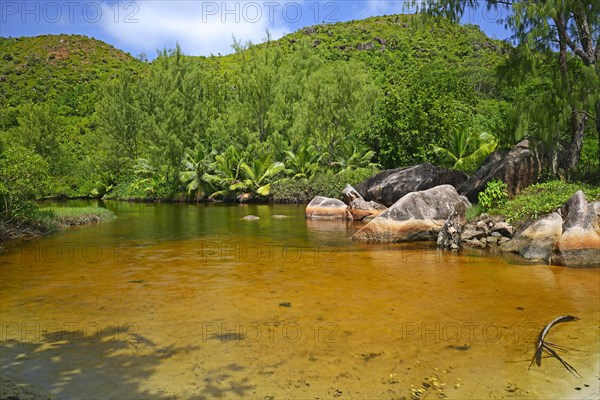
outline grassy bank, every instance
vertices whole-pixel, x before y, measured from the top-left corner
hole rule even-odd
[[[0,241],[22,238],[27,238],[46,234],[70,227],[70,226],[85,225],[114,219],[116,215],[111,211],[103,208],[95,207],[44,207],[37,210],[28,219],[4,221],[0,219]]]
[[[557,210],[579,190],[583,191],[587,200],[591,202],[600,201],[600,186],[580,183],[569,183],[557,180],[532,185],[524,190],[521,194],[507,201],[503,204],[486,211],[492,215],[501,215],[509,222],[517,225],[523,223],[540,218]],[[479,209],[480,212],[484,210]]]

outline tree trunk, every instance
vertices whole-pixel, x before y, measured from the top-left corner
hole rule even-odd
[[[596,117],[595,123],[596,121],[596,127],[598,138],[598,160],[600,163],[600,100],[596,100]]]
[[[587,114],[581,113],[574,109],[572,109],[571,124],[571,141],[563,160],[563,168],[568,170],[576,166],[579,161],[580,156],[583,143],[583,139],[586,125],[588,118]]]

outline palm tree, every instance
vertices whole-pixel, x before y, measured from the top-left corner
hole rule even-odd
[[[270,184],[276,182],[274,178],[285,169],[285,165],[281,162],[273,162],[271,154],[267,154],[262,157],[257,158],[249,164],[244,161],[241,165],[242,174],[244,178],[241,182],[236,185],[233,185],[232,189],[242,189],[247,191],[249,190],[254,194],[265,197],[269,196],[270,192]],[[247,193],[245,193],[247,198]]]
[[[381,166],[376,163],[372,163],[371,160],[376,153],[365,146],[348,141],[341,145],[339,153],[331,166],[338,171],[337,173],[358,168],[372,167],[380,168]]]
[[[208,175],[212,170],[212,166],[216,153],[214,150],[209,152],[205,146],[198,144],[193,155],[188,153],[186,153],[183,161],[182,162],[183,169],[180,173],[180,182],[185,185],[188,195],[195,193],[195,200],[197,201],[206,196],[206,192],[210,189],[210,179]]]
[[[279,162],[273,162],[272,156],[267,153],[261,156],[257,156],[252,162],[247,162],[245,153],[241,152],[232,145],[223,153],[215,156],[215,160],[212,165],[213,173],[204,175],[204,180],[220,188],[220,189],[211,194],[209,198],[214,199],[221,197],[227,197],[237,194],[238,201],[245,201],[255,196],[260,196],[267,197],[270,193],[270,184],[276,181],[274,178],[285,168],[283,163]]]
[[[450,143],[447,149],[437,146],[432,146],[435,152],[450,160],[453,164],[451,168],[470,172],[475,171],[483,159],[494,151],[498,143],[497,138],[491,134],[486,132],[482,132],[477,136],[464,127],[455,129],[450,137]]]
[[[219,189],[212,193],[208,198],[212,200],[222,197],[227,197],[233,189],[231,187],[240,182],[240,172],[241,166],[245,159],[245,155],[240,152],[236,147],[232,145],[226,149],[223,153],[217,154],[214,158],[214,162],[210,164],[211,172],[203,175],[203,180],[208,183]]]
[[[295,152],[291,150],[286,151],[286,161],[287,171],[293,175],[293,178],[310,178],[318,171],[320,162],[323,156],[313,145],[309,145],[305,139],[298,147]]]

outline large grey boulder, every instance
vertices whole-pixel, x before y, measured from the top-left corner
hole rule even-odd
[[[361,194],[366,201],[372,200],[389,207],[401,198],[409,193],[413,192],[426,190],[438,186],[448,184],[456,188],[461,184],[467,180],[468,176],[462,172],[432,165],[433,164],[425,163],[409,167],[387,170],[381,172],[369,178],[354,187]]]
[[[340,200],[321,196],[317,196],[308,204],[305,210],[305,218],[322,219],[334,219],[353,220],[352,216],[344,202]]]
[[[356,240],[363,240],[375,242],[392,242],[422,240],[436,240],[436,239],[446,220],[454,210],[458,213],[459,220],[464,224],[466,209],[465,203],[460,198],[458,193],[452,185],[442,185],[427,190],[410,193],[400,199],[388,209],[372,220],[351,237]]]
[[[543,260],[548,262],[562,233],[563,218],[556,212],[533,223],[511,240],[500,246],[500,250],[504,251],[517,253],[527,259],[536,260]]]
[[[528,140],[524,140],[518,144],[509,151],[504,150],[500,150],[493,153],[487,158],[477,172],[470,178],[458,187],[459,192],[473,202],[478,202],[478,193],[485,190],[488,182],[495,179],[499,179],[503,181],[507,184],[507,190],[511,196],[519,193],[528,186],[538,181],[542,170],[542,163],[539,157],[530,149],[530,145]]]
[[[578,191],[575,195],[568,200],[562,208],[562,213],[564,220],[562,227],[562,234],[556,246],[556,251],[552,259],[552,264],[571,266],[592,267],[590,266],[600,267],[600,202],[588,203],[582,191]]]

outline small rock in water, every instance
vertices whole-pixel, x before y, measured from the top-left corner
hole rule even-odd
[[[276,219],[283,219],[288,218],[290,217],[286,215],[282,215],[276,214],[271,216],[273,217],[271,218]]]
[[[256,220],[261,219],[258,216],[250,215],[243,217],[243,219],[248,221],[251,220]]]
[[[493,236],[491,236],[487,238],[487,243],[489,244],[493,244],[491,243],[497,244],[499,239],[500,238]]]
[[[485,248],[486,246],[486,244],[476,239],[470,239],[465,241],[465,243],[469,246]]]

